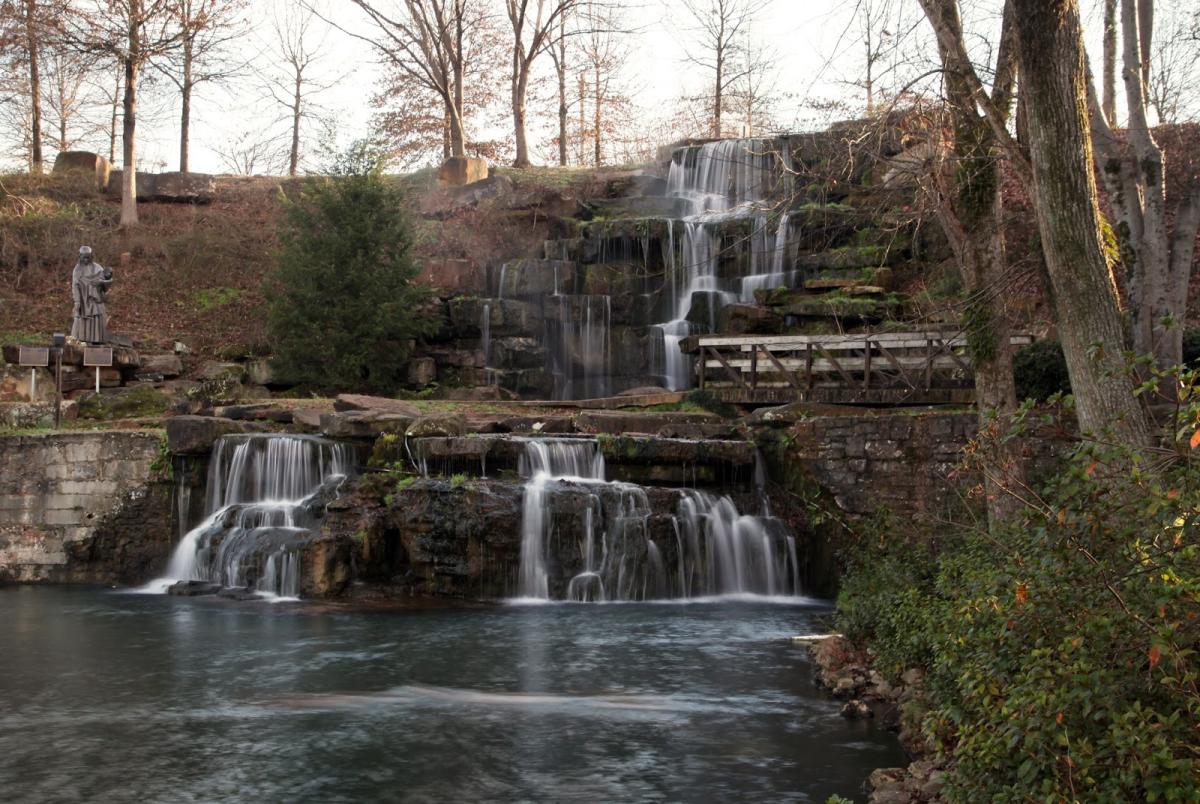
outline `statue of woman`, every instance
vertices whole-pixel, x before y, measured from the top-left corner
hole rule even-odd
[[[74,304],[74,319],[70,334],[83,343],[100,344],[108,342],[105,296],[113,281],[112,271],[94,262],[91,247],[81,246],[72,277],[72,289]]]

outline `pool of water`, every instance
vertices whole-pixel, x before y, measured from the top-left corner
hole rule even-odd
[[[825,629],[828,611],[820,605],[755,601],[666,604],[508,606],[425,611],[343,612],[298,605],[195,600],[91,590],[0,588],[0,789],[3,800],[291,801],[824,801],[832,792],[861,799],[861,784],[872,769],[904,760],[894,737],[874,723],[840,718],[837,704],[814,687],[807,653],[786,638]]]

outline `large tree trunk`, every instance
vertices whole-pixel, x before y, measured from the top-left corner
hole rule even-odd
[[[302,115],[302,87],[303,81],[301,72],[297,72],[294,77],[294,89],[292,109],[292,118],[291,141],[289,154],[288,175],[292,177],[297,176],[300,139],[300,130]]]
[[[1115,80],[1117,39],[1117,23],[1116,8],[1117,0],[1104,0],[1103,55],[1102,75],[1103,87],[1102,111],[1109,124],[1113,126],[1117,125],[1116,114]]]
[[[37,175],[43,172],[42,121],[40,68],[39,61],[40,57],[36,13],[36,0],[25,0],[25,29],[29,67],[31,111],[31,171]]]
[[[117,135],[117,129],[118,109],[120,104],[123,68],[119,66],[116,72],[116,78],[111,107],[111,113],[109,129],[109,150],[108,157],[110,165],[115,163],[115,158]]]
[[[566,33],[562,22],[559,22],[558,31],[558,52],[557,57],[554,61],[554,68],[558,73],[558,163],[560,167],[566,167],[566,112],[569,112],[566,108]]]
[[[712,136],[719,139],[722,134],[722,112],[723,100],[722,96],[724,73],[724,53],[719,45],[716,57],[713,116],[712,125]]]
[[[1077,0],[1011,0],[1016,13],[1020,70],[1027,117],[1036,211],[1060,335],[1072,384],[1080,426],[1084,432],[1098,432],[1110,426],[1131,443],[1144,444],[1151,440],[1151,425],[1147,414],[1133,394],[1123,354],[1125,346],[1115,288],[1103,250],[1085,95],[1085,72]]]
[[[193,69],[193,44],[191,38],[185,38],[183,45],[183,70],[181,86],[181,123],[179,171],[185,174],[189,172],[189,140],[191,99],[193,87],[192,73]]]
[[[945,74],[946,92],[954,133],[953,189],[943,188],[951,172],[939,170],[935,177],[938,188],[937,217],[956,256],[967,300],[963,321],[972,360],[981,433],[1013,416],[1017,408],[1009,325],[999,287],[1007,268],[1004,240],[1000,161],[1002,155],[988,122],[979,113],[965,74],[971,66],[960,64],[959,48],[950,47],[950,42],[964,39],[956,0],[922,0],[922,7],[936,33]],[[1024,471],[1017,445],[996,437],[988,439],[984,484],[990,526],[994,527],[1015,514],[1020,508],[1019,498],[1010,492],[1024,484]],[[1011,15],[1005,15],[991,99],[1007,122],[1015,73]]]
[[[137,38],[136,25],[130,25],[130,53],[124,61],[125,77],[125,88],[123,104],[123,123],[122,138],[123,152],[122,197],[119,224],[122,228],[138,225],[136,171],[136,99],[139,65],[135,57],[137,50],[135,45]]]
[[[599,167],[602,162],[602,140],[603,120],[602,113],[603,100],[602,96],[600,67],[597,63],[594,67],[594,82],[593,116],[595,132],[594,145],[594,166]]]
[[[526,96],[530,65],[522,60],[518,55],[514,55],[514,71],[512,87],[512,110],[514,126],[515,150],[514,167],[522,168],[530,165],[527,140],[526,121]]]

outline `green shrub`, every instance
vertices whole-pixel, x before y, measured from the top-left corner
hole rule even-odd
[[[331,169],[331,176],[309,179],[298,199],[286,201],[274,285],[269,291],[271,336],[280,371],[297,382],[349,390],[394,391],[404,381],[411,340],[437,331],[436,318],[426,311],[430,290],[412,283],[418,271],[410,255],[410,234],[400,189],[380,176],[377,158],[364,146],[356,146]]]
[[[1051,482],[1037,492],[1021,515],[989,533],[966,526],[937,542],[918,543],[895,535],[895,527],[878,527],[851,566],[839,601],[841,624],[847,634],[868,643],[883,671],[919,666],[926,669],[924,733],[937,752],[952,760],[944,794],[951,801],[1198,801],[1200,697],[1196,649],[1200,640],[1200,474],[1193,468],[1191,443],[1200,407],[1190,407],[1173,453],[1144,454],[1122,446],[1090,441],[1077,446]],[[1185,388],[1185,402],[1192,404],[1192,389]]]
[[[1071,388],[1066,363],[1061,345],[1057,340],[1043,339],[1021,348],[1014,354],[1013,361],[1014,380],[1018,399],[1033,399],[1039,401],[1045,400],[1057,393],[1071,393]]]

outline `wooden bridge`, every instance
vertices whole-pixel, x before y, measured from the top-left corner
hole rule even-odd
[[[928,404],[967,404],[974,401],[974,378],[962,332],[915,331],[837,335],[737,336],[706,335],[692,336],[680,343],[683,352],[694,355],[696,385],[726,401],[745,404],[764,404],[797,401],[869,405]],[[1011,337],[1012,345],[1028,345],[1033,339],[1025,334]]]

